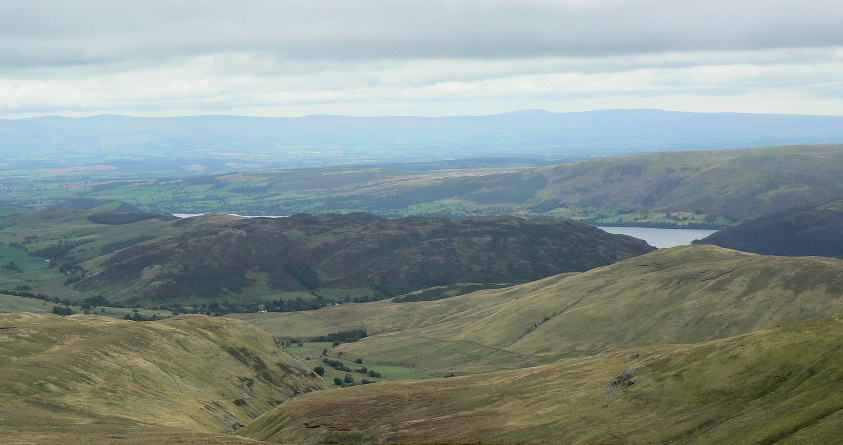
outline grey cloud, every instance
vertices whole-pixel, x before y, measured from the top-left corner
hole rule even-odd
[[[843,46],[843,4],[837,0],[795,1],[791,0],[705,1],[663,0],[641,1],[427,1],[345,0],[323,1],[109,1],[42,2],[6,0],[0,3],[0,66],[4,68],[110,64],[123,61],[191,57],[220,53],[260,54],[287,60],[338,60],[472,58],[587,57],[686,51],[732,51],[803,47]]]

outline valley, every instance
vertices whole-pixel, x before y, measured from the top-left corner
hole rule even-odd
[[[722,150],[665,152],[587,160],[542,166],[477,166],[470,163],[466,168],[425,168],[425,164],[403,164],[392,167],[364,166],[216,174],[176,178],[96,180],[66,179],[46,188],[31,189],[26,185],[10,185],[0,204],[45,206],[62,205],[70,199],[95,199],[102,203],[124,202],[149,212],[182,213],[234,213],[246,215],[290,215],[300,213],[363,212],[391,218],[419,215],[462,217],[477,215],[512,215],[530,217],[568,218],[605,226],[631,225],[657,227],[717,229],[820,199],[839,197],[843,191],[837,178],[843,176],[843,152],[840,145],[815,145]]]
[[[155,180],[153,204],[149,179],[57,195],[58,207],[12,201],[0,208],[0,417],[13,443],[50,443],[83,439],[93,443],[535,443],[832,443],[843,423],[840,374],[843,346],[843,263],[838,252],[840,146],[803,146],[737,150],[661,153],[551,165],[415,171],[367,167],[244,173]],[[637,238],[604,232],[586,222],[681,228],[728,227],[692,244],[658,249]],[[289,215],[271,218],[205,213],[216,205],[245,214]],[[164,210],[175,201],[198,215],[180,219]]]
[[[843,445],[843,25],[841,0],[773,1],[460,0],[456,1],[16,1],[0,1],[0,445]]]

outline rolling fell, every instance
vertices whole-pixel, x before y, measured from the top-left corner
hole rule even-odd
[[[361,358],[365,363],[402,365],[440,376],[518,368],[554,362],[562,358],[592,356],[609,350],[658,344],[693,344],[732,336],[843,311],[843,261],[821,257],[793,258],[757,255],[711,246],[692,245],[665,249],[578,274],[556,276],[506,289],[485,290],[441,300],[401,303],[381,302],[292,314],[244,314],[239,316],[280,337],[307,338],[323,333],[365,328],[370,337],[335,347],[328,354],[350,360]]]
[[[79,425],[102,423],[99,440],[107,438],[109,424],[123,429],[126,425],[155,426],[176,431],[185,430],[207,434],[233,431],[270,408],[297,395],[326,388],[325,383],[308,368],[276,344],[271,336],[251,326],[234,320],[199,316],[182,316],[161,321],[140,323],[96,316],[62,316],[30,314],[0,314],[0,415],[6,425],[15,425],[14,434],[22,441],[31,427],[37,431],[52,424],[54,435],[62,432],[60,425],[72,418]],[[80,426],[80,432],[92,432]]]
[[[575,443],[832,443],[838,440],[843,421],[843,324],[839,317],[813,320],[695,345],[648,346],[615,351],[588,358],[567,359],[545,366],[444,379],[391,382],[309,394],[284,403],[245,426],[241,435],[281,443]]]

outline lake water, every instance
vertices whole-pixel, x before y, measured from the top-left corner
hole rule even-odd
[[[665,248],[689,244],[694,240],[704,238],[717,231],[713,230],[693,229],[668,229],[656,228],[634,227],[598,227],[607,232],[615,234],[622,234],[645,240],[649,244],[658,248]]]
[[[226,215],[248,218],[283,218],[288,217],[285,215],[273,215],[265,216],[245,215],[241,215],[234,213],[229,213]],[[198,216],[207,215],[204,213],[191,214],[187,213],[173,213],[172,215],[179,218],[188,218]]]

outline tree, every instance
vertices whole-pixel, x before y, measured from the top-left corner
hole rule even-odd
[[[52,311],[52,313],[62,316],[66,316],[75,314],[74,313],[74,311],[68,306],[53,306]]]
[[[347,384],[350,384],[354,382],[354,379],[352,375],[350,374],[346,374],[343,381]]]
[[[333,381],[336,386],[342,386],[343,382],[343,380],[342,379],[338,377],[334,377]]]
[[[322,376],[324,375],[325,371],[323,367],[319,366],[318,366],[314,368],[314,371],[317,375]]]

